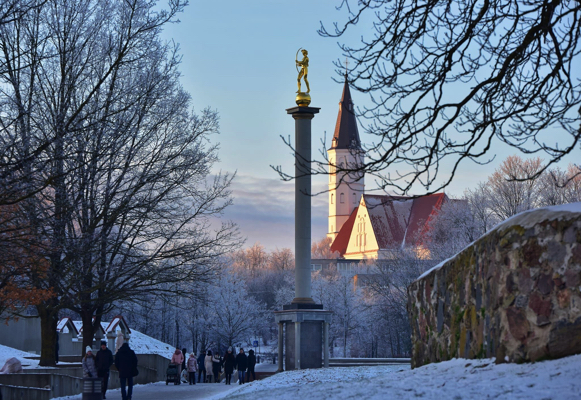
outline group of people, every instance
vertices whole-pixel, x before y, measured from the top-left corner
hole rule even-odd
[[[251,374],[254,381],[256,378],[255,371],[256,357],[253,350],[250,350],[247,357],[242,347],[238,355],[234,356],[232,347],[229,347],[224,356],[221,358],[217,352],[212,354],[212,350],[202,351],[198,357],[192,352],[186,362],[185,359],[186,349],[181,350],[177,348],[172,356],[171,363],[178,366],[178,372],[180,377],[182,370],[187,370],[188,376],[188,381],[190,385],[196,385],[196,372],[198,376],[197,382],[200,383],[203,376],[203,382],[212,383],[218,383],[221,381],[220,376],[223,369],[225,378],[225,384],[230,385],[235,368],[238,372],[239,384],[244,384],[247,378],[249,379]],[[248,377],[245,375],[248,371]]]
[[[100,350],[94,356],[91,346],[86,346],[86,354],[82,361],[84,377],[89,378],[101,378],[101,390],[102,398],[106,400],[106,393],[109,379],[110,367],[114,364],[119,372],[122,400],[131,400],[133,389],[133,377],[137,376],[138,372],[137,367],[137,357],[134,351],[130,349],[128,343],[123,343],[116,353],[114,358],[111,351],[107,347],[107,342],[102,340]]]

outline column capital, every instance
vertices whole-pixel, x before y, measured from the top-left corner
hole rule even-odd
[[[296,107],[291,107],[293,108],[286,109],[288,115],[289,113],[295,119],[313,119],[315,114],[319,113],[320,108],[314,107],[304,107],[298,106]]]

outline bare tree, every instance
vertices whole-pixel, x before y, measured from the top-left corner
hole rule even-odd
[[[313,242],[311,249],[311,258],[320,259],[336,259],[340,257],[339,253],[331,251],[332,239],[328,237],[324,237],[324,238],[317,242]]]
[[[350,61],[348,72],[349,83],[356,89],[370,95],[371,105],[360,112],[370,120],[369,131],[377,137],[376,142],[367,148],[366,161],[361,168],[342,168],[346,172],[362,170],[378,178],[381,188],[406,192],[420,184],[430,193],[437,192],[449,184],[462,165],[468,162],[485,163],[493,159],[492,149],[495,143],[501,142],[525,154],[541,153],[546,163],[525,179],[536,177],[578,147],[580,137],[579,108],[581,101],[581,70],[578,66],[580,55],[581,1],[472,0],[448,2],[427,2],[419,0],[369,0],[354,2],[343,0],[339,8],[348,12],[346,21],[329,30],[322,24],[319,33],[325,37],[341,37],[355,26],[368,22],[370,35],[363,36],[359,45],[339,45]],[[320,162],[312,173],[326,173],[327,160]],[[337,65],[342,80],[344,68],[338,61]],[[439,168],[445,161],[445,172]],[[556,131],[560,139],[553,139]]]
[[[271,252],[270,257],[270,268],[275,271],[289,271],[294,270],[294,255],[291,249],[287,248],[283,248],[281,249],[277,249]]]
[[[520,212],[537,207],[540,187],[540,181],[537,179],[543,168],[541,158],[536,158],[523,160],[520,156],[508,156],[487,180],[488,195],[490,207],[494,214],[501,220],[506,219]]]
[[[581,199],[581,175],[578,175],[578,168],[571,163],[566,171],[558,167],[552,168],[545,172],[539,179],[539,183],[541,188],[539,198],[539,205],[546,206],[556,205],[580,201]]]
[[[0,95],[3,107],[0,117],[2,145],[10,149],[2,170],[26,196],[22,199],[30,224],[46,249],[40,256],[50,260],[46,279],[35,278],[37,288],[50,290],[54,295],[37,306],[41,320],[42,340],[41,365],[54,364],[54,343],[59,309],[68,308],[80,313],[83,323],[85,345],[89,344],[103,314],[118,300],[139,298],[145,293],[187,293],[178,282],[196,283],[206,279],[218,257],[231,250],[236,243],[234,226],[228,223],[211,230],[211,220],[229,204],[230,175],[209,177],[211,167],[217,159],[217,147],[208,141],[218,130],[217,112],[206,110],[199,115],[190,112],[189,96],[179,85],[179,56],[175,44],[162,42],[159,35],[163,26],[173,20],[186,4],[171,0],[166,11],[145,0],[64,2],[60,0],[48,0],[19,19],[3,25],[0,32],[0,47],[5,67]]]
[[[468,203],[471,210],[474,215],[474,218],[480,232],[486,232],[499,222],[499,221],[491,209],[488,189],[486,183],[480,182],[475,189],[467,189],[464,193],[464,198]]]
[[[256,243],[254,245],[248,248],[239,250],[231,255],[231,264],[233,269],[239,273],[249,275],[250,278],[254,278],[262,271],[268,269],[269,257],[263,245]]]

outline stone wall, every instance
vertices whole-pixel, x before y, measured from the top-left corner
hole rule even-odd
[[[504,222],[454,257],[436,267],[411,284],[408,289],[408,310],[412,331],[412,367],[456,358],[496,358],[496,362],[521,362],[563,357],[581,352],[581,202],[569,205],[545,208],[522,213]]]

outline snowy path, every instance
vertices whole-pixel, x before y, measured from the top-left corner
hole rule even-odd
[[[222,384],[215,383],[198,384],[194,385],[182,384],[177,386],[172,384],[166,386],[165,382],[158,382],[153,384],[143,385],[138,385],[134,386],[133,399],[138,400],[160,400],[164,399],[185,400],[207,399],[215,397],[217,395],[228,397],[228,392],[238,389],[238,385],[233,384],[229,386]],[[121,399],[120,389],[107,391],[107,399],[116,400]],[[82,400],[82,395],[57,398],[52,400]]]
[[[522,365],[510,364],[495,365],[492,360],[472,360],[460,359],[426,366],[413,370],[399,366],[336,368],[313,370],[292,371],[279,374],[267,379],[246,385],[224,396],[215,397],[231,400],[270,399],[284,400],[309,399],[327,400],[336,399],[410,399],[421,398],[426,400],[499,399],[581,400],[581,354],[563,359]]]

